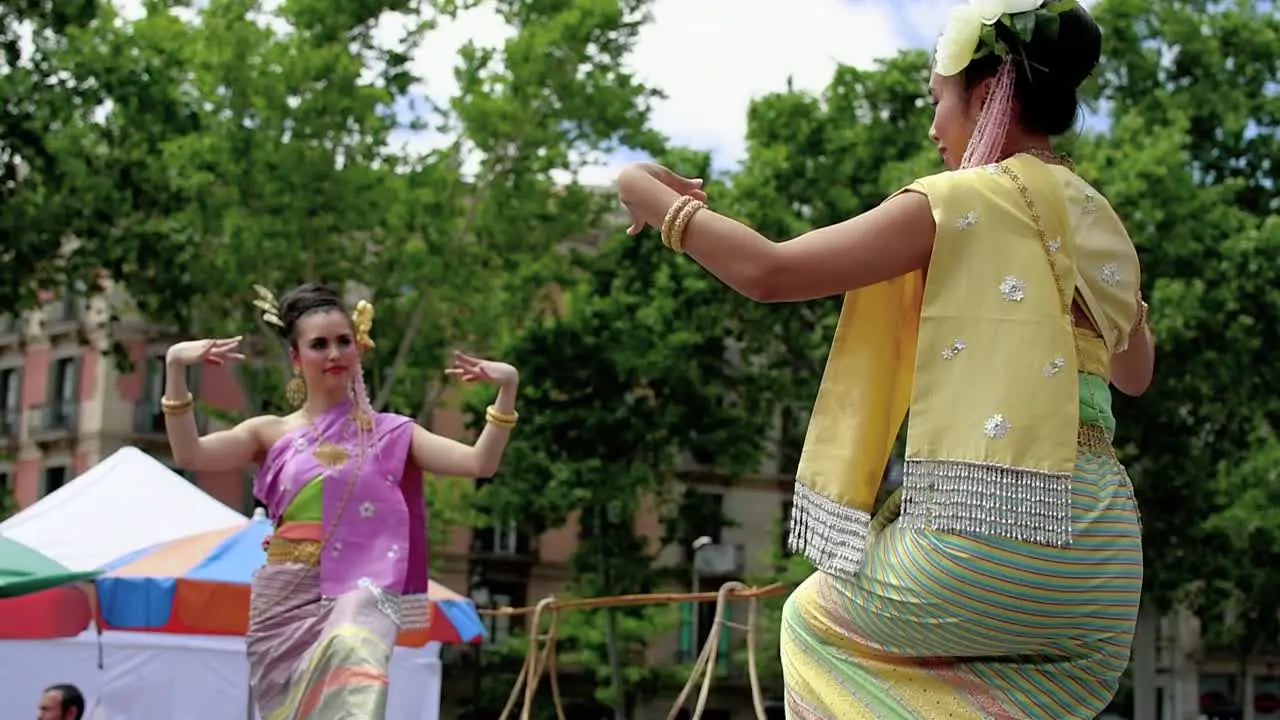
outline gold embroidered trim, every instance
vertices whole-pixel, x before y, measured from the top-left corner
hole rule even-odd
[[[285,564],[298,564],[310,567],[319,566],[321,554],[321,543],[317,541],[305,540],[293,540],[274,536],[269,539],[267,550],[267,563],[272,565]]]
[[[1115,452],[1110,434],[1105,427],[1093,424],[1081,423],[1078,430],[1078,447],[1082,450],[1098,456],[1116,458]]]
[[[433,613],[431,603],[427,594],[418,594],[401,596],[378,587],[366,579],[359,583],[360,587],[368,589],[374,594],[379,608],[403,630],[414,630],[427,629],[431,626]],[[272,565],[287,564],[297,564],[315,568],[320,562],[322,547],[321,542],[309,540],[296,540],[272,536],[267,545],[267,563]]]

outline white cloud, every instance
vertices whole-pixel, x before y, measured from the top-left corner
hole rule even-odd
[[[905,44],[897,32],[889,1],[811,0],[784,3],[773,0],[657,0],[652,24],[646,27],[631,62],[644,81],[664,91],[669,97],[654,108],[653,125],[678,143],[715,151],[717,164],[736,164],[745,154],[746,112],[751,99],[785,89],[789,77],[797,89],[816,91],[826,87],[839,63],[866,66],[876,58],[892,55]]]
[[[889,0],[805,0],[790,5],[771,0],[656,0],[652,6],[653,20],[643,30],[629,63],[644,82],[665,92],[668,97],[654,105],[653,126],[679,144],[713,151],[718,165],[735,165],[745,154],[746,109],[753,98],[785,88],[789,77],[798,89],[819,90],[829,82],[838,63],[864,65],[879,57],[890,56],[906,44],[896,31]],[[423,92],[440,102],[457,90],[452,74],[458,50],[469,39],[490,48],[500,45],[512,32],[489,6],[468,12],[434,30],[414,60],[414,72],[423,79]],[[439,140],[423,137],[409,140],[410,149],[437,147]],[[613,168],[597,167],[585,171],[593,179],[612,176]],[[388,22],[382,27],[384,39],[394,38],[397,23]]]
[[[712,151],[718,167],[735,166],[745,155],[746,110],[753,98],[785,89],[789,78],[796,89],[819,91],[829,82],[838,63],[867,67],[875,58],[888,57],[911,45],[929,45],[940,32],[950,9],[962,0],[797,0],[788,4],[774,0],[653,0],[652,21],[643,30],[629,63],[644,82],[665,92],[668,98],[655,103],[651,124],[678,144]],[[499,47],[513,32],[488,3],[442,23],[428,34],[412,61],[413,73],[422,80],[416,91],[441,104],[458,91],[454,73],[461,47],[470,40],[484,47]],[[411,153],[426,152],[448,144],[451,139],[432,132],[397,132],[391,145]],[[381,20],[375,34],[384,46],[397,45],[410,20],[389,12]],[[614,176],[613,163],[584,169],[580,177],[594,181]],[[133,16],[141,13],[141,0],[115,0]],[[266,0],[264,6],[274,8],[280,0]],[[1096,0],[1082,0],[1089,7]]]
[[[652,125],[678,144],[713,151],[717,166],[735,166],[745,154],[746,111],[752,98],[785,89],[789,78],[797,89],[815,91],[826,87],[838,63],[867,66],[875,59],[892,55],[915,39],[902,34],[904,18],[922,23],[910,33],[915,37],[954,0],[797,0],[793,4],[769,0],[654,0],[652,22],[645,27],[629,63],[643,81],[667,93],[667,98],[655,104]],[[460,48],[469,40],[488,47],[499,47],[512,31],[487,3],[431,30],[412,62],[415,74],[422,79],[419,91],[438,102],[447,101],[458,89],[453,75]],[[431,133],[398,133],[392,144],[413,153],[441,147],[449,140]],[[407,25],[405,17],[387,14],[376,31],[384,45],[396,45]],[[614,168],[602,166],[584,170],[583,180],[612,178]],[[116,0],[131,5],[139,0]]]

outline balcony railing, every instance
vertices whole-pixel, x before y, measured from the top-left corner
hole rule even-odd
[[[134,420],[134,432],[138,434],[165,434],[164,414],[156,404],[144,400],[135,405]]]
[[[166,431],[165,417],[157,402],[142,399],[135,404],[133,430],[136,435],[165,435]],[[208,427],[208,418],[204,413],[196,411],[194,415],[198,431],[204,433]]]
[[[73,402],[58,402],[51,404],[29,409],[29,426],[35,435],[42,435],[66,433],[75,433],[78,429],[78,417],[79,405]]]

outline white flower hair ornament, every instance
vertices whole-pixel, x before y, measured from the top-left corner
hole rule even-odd
[[[934,71],[947,78],[961,72],[974,60],[993,53],[1007,60],[1017,55],[999,36],[996,30],[996,23],[1003,24],[1014,32],[1022,43],[1028,43],[1037,34],[1056,39],[1061,14],[1077,6],[1077,0],[972,0],[953,9],[936,49]]]

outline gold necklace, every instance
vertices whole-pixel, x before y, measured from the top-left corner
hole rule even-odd
[[[365,438],[364,432],[372,428],[372,419],[354,416],[350,420],[357,426],[357,441],[360,446],[355,466],[348,480],[344,494],[335,517],[328,530],[318,543],[316,565],[318,569],[324,552],[328,546],[349,504],[363,466]],[[349,461],[350,454],[345,448],[327,441],[321,436],[311,415],[304,410],[303,415],[306,420],[308,432],[314,438],[316,445],[312,453],[315,458],[330,471]],[[273,608],[283,600],[292,595],[307,573],[303,572],[296,575],[292,583],[273,600],[258,612],[263,613]],[[319,481],[324,482],[326,475],[322,475]]]
[[[365,456],[364,447],[364,424],[357,419],[353,409],[353,417],[348,419],[357,427],[357,442],[360,447],[353,472],[349,475],[344,494],[336,515],[327,533],[320,541],[320,553],[328,546],[349,503],[360,474]],[[350,458],[350,453],[346,448],[326,440],[320,435],[310,414],[304,411],[310,431],[316,442],[316,446],[312,453],[317,460],[329,470],[333,470],[347,463]],[[321,479],[322,484],[325,478],[323,475]],[[344,423],[343,430],[347,429]]]
[[[1075,163],[1069,156],[1064,153],[1056,153],[1052,151],[1044,150],[1037,148],[1027,148],[1012,154],[1026,154],[1049,163],[1062,165],[1073,172],[1076,170]]]

